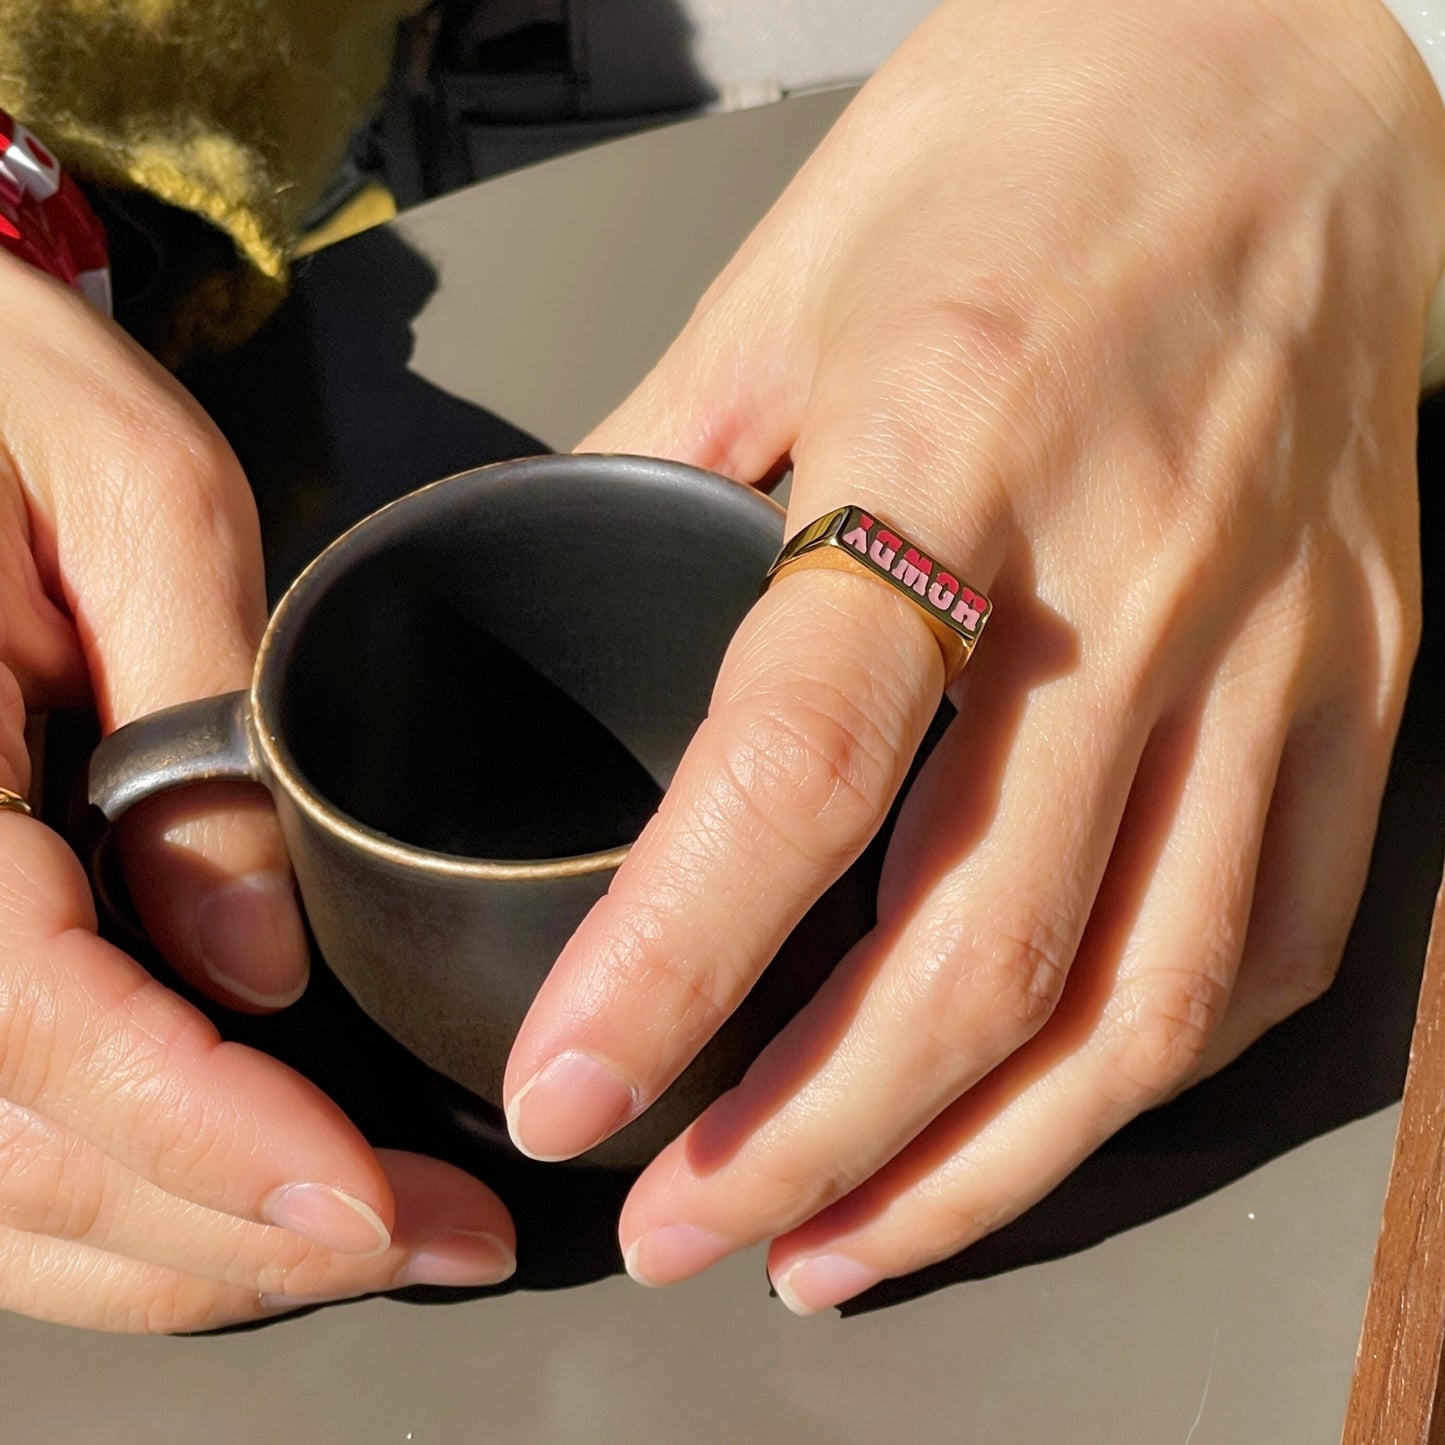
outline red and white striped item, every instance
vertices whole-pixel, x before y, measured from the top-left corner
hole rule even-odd
[[[103,313],[111,314],[112,300],[107,244],[103,227],[75,182],[63,173],[55,158],[33,133],[0,109],[0,246],[80,291]]]

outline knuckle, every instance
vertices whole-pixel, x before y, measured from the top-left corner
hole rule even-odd
[[[127,1111],[130,1117],[130,1146],[136,1150],[136,1167],[159,1184],[182,1184],[225,1163],[217,1154],[230,1146],[226,1122],[206,1093],[187,1087],[197,1062],[222,1045],[215,1029],[201,1014],[153,978],[142,978],[92,1018],[80,1050],[80,1070],[93,1080],[90,1086]]]
[[[1147,1107],[1165,1097],[1191,1076],[1202,1059],[1226,1008],[1230,988],[1216,973],[1201,967],[1186,966],[1154,971],[1147,980],[1117,996],[1110,1011],[1116,1038],[1107,1064],[1106,1087],[1113,1102],[1131,1108]]]
[[[1358,627],[1360,618],[1367,618],[1374,626],[1381,688],[1387,698],[1386,715],[1393,716],[1402,705],[1414,663],[1419,652],[1423,628],[1423,593],[1417,567],[1407,576],[1392,574],[1374,588],[1369,607],[1363,609],[1356,606],[1352,620]]]
[[[179,496],[195,492],[197,485],[232,479],[238,468],[233,452],[218,429],[190,401],[159,395],[148,396],[144,407],[129,403],[122,423],[129,446],[118,463],[129,476],[140,474],[152,481],[149,490],[166,489]]]
[[[753,1181],[752,1214],[755,1224],[753,1232],[760,1237],[786,1226],[789,1221],[810,1218],[851,1192],[864,1176],[851,1177],[832,1161],[825,1167],[806,1149],[772,1148],[758,1165]],[[762,1228],[756,1227],[756,1221],[762,1221]]]
[[[112,1050],[116,1040],[127,1040],[138,1047],[130,1048],[138,1077],[145,1078],[159,1072],[167,1072],[182,1061],[189,1063],[220,1046],[220,1035],[213,1025],[195,1008],[151,976],[136,970],[118,992],[91,1017],[84,1042],[87,1054]]]
[[[65,1182],[67,1187],[57,1190],[52,1207],[40,1229],[45,1232],[76,1242],[99,1242],[104,1238],[106,1225],[114,1211],[114,1203],[101,1180],[76,1176],[72,1174]]]
[[[33,958],[12,958],[0,972],[0,1093],[23,1104],[48,1092],[61,1071],[57,1037],[57,1002],[50,996],[47,980]],[[9,894],[8,880],[0,879],[0,889]],[[17,900],[17,912],[25,900]]]
[[[195,1282],[167,1271],[157,1278],[149,1289],[137,1297],[117,1300],[117,1309],[124,1323],[119,1327],[126,1332],[153,1335],[173,1334],[202,1327],[209,1317],[204,1296],[209,1292]]]
[[[224,1274],[227,1283],[279,1295],[316,1296],[326,1292],[333,1272],[334,1255],[329,1251],[283,1231],[274,1231],[279,1237],[267,1240],[264,1258],[236,1257]]]
[[[1282,1017],[1319,1000],[1331,989],[1338,974],[1341,961],[1341,951],[1336,943],[1327,948],[1300,950],[1292,955],[1292,965],[1283,982],[1279,995],[1284,1011]]]
[[[720,963],[702,961],[693,956],[680,957],[668,952],[658,952],[652,957],[650,974],[653,981],[667,995],[667,1006],[646,1016],[657,1018],[670,1046],[676,1046],[680,1041],[690,1043],[707,1037],[731,1011],[743,987],[742,977],[735,970],[725,977]]]
[[[884,344],[869,349],[874,370],[864,394],[884,399],[869,414],[869,427],[881,429],[885,444],[908,455],[947,456],[960,452],[974,456],[997,485],[1021,472],[1042,475],[1078,450],[1087,430],[1075,376],[1064,362],[1078,344],[1070,338],[1081,324],[1056,303],[1027,299],[1012,276],[999,273],[976,275],[957,293],[929,297],[885,325]]]
[[[1331,988],[1338,974],[1343,954],[1342,940],[1348,926],[1347,922],[1345,927],[1321,940],[1299,939],[1283,944],[1271,965],[1271,977],[1264,1001],[1264,1021],[1271,1026],[1323,997]]]
[[[194,1099],[183,1096],[173,1081],[157,1079],[143,1100],[137,1102],[134,1119],[135,1132],[146,1141],[138,1151],[138,1170],[166,1189],[190,1194],[201,1189],[203,1180],[230,1174],[229,1155],[242,1160],[245,1152],[228,1147],[218,1120]]]
[[[1418,588],[1406,589],[1396,595],[1396,647],[1387,651],[1387,657],[1395,663],[1399,678],[1406,684],[1422,643],[1424,614],[1422,593]]]
[[[0,1100],[0,1218],[7,1227],[45,1234],[61,1234],[73,1208],[61,1189],[64,1171],[63,1149],[59,1147],[58,1131],[31,1112]]]
[[[730,1011],[748,983],[732,949],[719,941],[702,950],[679,941],[674,912],[679,901],[694,897],[704,872],[684,863],[684,878],[669,881],[665,894],[643,896],[640,890],[619,891],[616,883],[608,898],[608,939],[597,959],[598,987],[593,996],[622,1006],[639,1021],[634,1036],[640,1046],[666,1049],[707,1038]]]
[[[106,529],[129,546],[146,542],[173,523],[179,499],[189,501],[195,490],[194,473],[197,453],[179,429],[153,418],[121,427],[123,444],[99,462],[93,471],[85,502],[103,519]],[[164,505],[156,504],[164,496]]]
[[[837,687],[817,683],[796,688],[787,698],[753,708],[732,732],[721,763],[729,786],[767,831],[817,866],[842,867],[877,824],[887,806],[895,782],[896,754],[866,710]]]
[[[239,1296],[228,1287],[167,1269],[149,1269],[144,1283],[135,1291],[119,1293],[112,1306],[113,1319],[102,1326],[115,1332],[157,1336],[194,1333],[213,1329],[254,1317],[254,1296],[247,1292]]]
[[[919,1232],[918,1257],[908,1268],[916,1268],[963,1249],[1006,1225],[1020,1212],[1020,1203],[1005,1199],[985,1187],[976,1192],[972,1190],[955,1194],[944,1193],[930,1201],[930,1218],[928,1228]]]
[[[948,924],[928,950],[921,1014],[934,1041],[949,1053],[976,1059],[982,1044],[1004,1042],[1015,1047],[1034,1035],[1050,1018],[1061,995],[1074,952],[1072,929],[1053,904],[1018,908],[1011,914]]]
[[[178,557],[201,556],[232,560],[249,547],[255,528],[255,502],[225,439],[202,417],[190,415],[188,409],[162,398],[152,414],[115,423],[116,446],[89,457],[88,483],[61,499],[73,512],[73,526],[117,559],[107,570],[92,569],[87,585],[104,601],[135,584],[136,557],[164,558],[172,566]],[[224,566],[209,581],[226,583]]]

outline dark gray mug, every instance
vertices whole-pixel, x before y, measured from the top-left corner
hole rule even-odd
[[[428,1064],[496,1106],[508,1052],[523,1017],[565,941],[608,884],[706,712],[719,663],[782,541],[783,513],[768,497],[704,472],[647,458],[554,455],[490,466],[424,487],[361,521],[321,554],[283,596],[265,631],[250,689],[165,710],[116,731],[92,757],[89,799],[112,822],[145,796],[208,779],[252,779],[271,790],[312,930],[327,964],[373,1020]],[[644,1162],[740,1074],[872,919],[873,869],[855,869],[801,925],[761,985],[675,1086],[641,1118],[585,1158],[627,1168]]]

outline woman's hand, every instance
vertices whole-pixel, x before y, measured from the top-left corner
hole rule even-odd
[[[150,1331],[194,1330],[263,1317],[307,1303],[415,1283],[493,1283],[511,1272],[515,1240],[505,1209],[490,1191],[449,1165],[407,1154],[377,1155],[320,1091],[273,1059],[219,1039],[207,1020],[97,935],[89,886],[76,857],[38,821],[3,811],[0,837],[0,1308],[87,1327]],[[246,685],[265,613],[258,528],[250,492],[227,445],[178,385],[74,294],[0,252],[0,785],[23,794],[29,786],[26,714],[93,696],[107,731],[157,707]],[[150,932],[185,976],[235,1007],[267,1011],[291,1002],[306,984],[307,952],[283,847],[264,790],[227,784],[155,799],[127,819],[121,846],[132,889]]]
[[[845,503],[865,505],[994,598],[995,617],[955,695],[961,714],[921,774],[890,848],[875,929],[749,1073],[646,1170],[625,1206],[620,1235],[634,1277],[666,1284],[769,1237],[771,1278],[792,1309],[811,1312],[956,1251],[1027,1208],[1119,1126],[1227,1061],[1330,983],[1357,901],[1417,637],[1419,593],[1413,442],[1423,311],[1445,256],[1445,115],[1421,62],[1377,0],[1230,0],[1209,6],[949,0],[879,73],[721,277],[656,370],[586,447],[672,456],[754,481],[792,455],[790,531]],[[941,654],[919,611],[875,580],[816,569],[784,577],[757,605],[732,643],[712,705],[658,815],[557,964],[516,1043],[506,1082],[513,1137],[536,1156],[569,1156],[592,1146],[658,1097],[744,995],[793,925],[877,830],[939,698]]]

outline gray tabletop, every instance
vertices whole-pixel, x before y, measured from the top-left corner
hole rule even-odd
[[[1127,1228],[1036,1232],[965,1280],[865,1314],[796,1320],[769,1296],[760,1253],[737,1259],[685,1286],[650,1293],[617,1276],[577,1288],[429,1308],[378,1299],[224,1339],[127,1339],[72,1332],[13,1318],[0,1318],[0,1418],[6,1441],[194,1442],[727,1441],[982,1441],[1313,1445],[1339,1436],[1387,1173],[1412,986],[1440,852],[1435,830],[1445,770],[1419,755],[1405,759],[1367,913],[1336,1002],[1194,1105],[1166,1117],[1101,1163],[1055,1211],[1055,1223],[1112,1197]],[[472,402],[555,448],[569,447],[632,385],[675,332],[698,294],[836,115],[843,98],[820,96],[735,116],[710,118],[586,152],[481,186],[404,216],[390,236],[427,274],[406,305],[415,344],[397,372],[439,415]],[[337,457],[348,449],[346,380],[324,336],[314,361]],[[275,557],[314,544],[303,523],[273,507],[267,513]],[[334,310],[345,326],[398,298],[356,286]],[[364,237],[316,268],[316,293],[345,283],[345,252],[375,257]],[[424,423],[398,445],[430,461],[436,426]],[[1300,1100],[1334,1093],[1339,1106],[1310,1114]],[[1263,1151],[1233,1147],[1264,1120]],[[1215,1177],[1206,1166],[1227,1154],[1237,1162]],[[1270,1131],[1278,1120],[1309,1115],[1304,1126]]]

